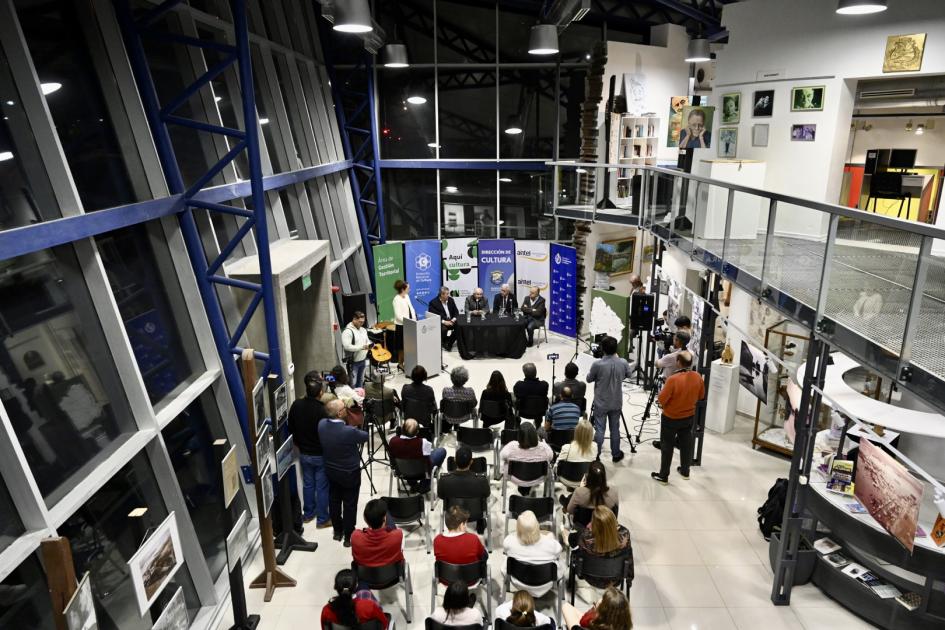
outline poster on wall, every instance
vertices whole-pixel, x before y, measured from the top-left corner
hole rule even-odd
[[[129,572],[141,615],[146,615],[150,607],[183,563],[183,554],[177,526],[175,513],[171,512],[168,516],[145,541],[128,561]]]
[[[528,296],[530,287],[537,287],[541,296],[549,301],[550,268],[549,261],[549,241],[535,241],[521,240],[515,242],[516,250],[515,268],[516,272],[516,295],[519,305]]]
[[[688,96],[674,96],[669,100],[671,101],[668,119],[667,140],[667,147],[677,147],[679,143],[679,137],[682,127],[682,110],[691,103]]]
[[[702,148],[710,148],[712,139],[711,133],[715,107],[687,106],[682,109],[682,127],[680,134],[678,146],[685,149]]]
[[[733,93],[727,93],[722,95],[722,118],[721,122],[724,124],[734,124],[740,121],[741,102],[740,104],[741,92],[735,92]]]
[[[174,594],[151,629],[154,630],[187,630],[190,626],[190,621],[187,612],[183,589],[182,587],[178,587]]]
[[[754,347],[742,339],[740,354],[739,383],[763,403],[767,405],[768,395],[768,378],[769,370],[768,361],[764,351]]]
[[[479,286],[483,288],[488,304],[492,305],[495,295],[499,293],[502,284],[515,285],[515,241],[511,239],[480,239],[478,243],[478,255],[479,261],[478,270]]]
[[[410,293],[418,320],[425,316],[429,302],[437,297],[442,275],[441,271],[442,249],[440,240],[414,240],[404,242],[404,263],[406,275],[405,280],[410,286]]]
[[[898,72],[919,71],[921,68],[927,33],[919,34],[897,35],[888,36],[884,57],[883,68],[883,73]]]
[[[86,572],[72,597],[65,607],[63,613],[68,630],[97,630],[98,626],[91,587],[90,574]]]
[[[773,113],[774,102],[775,94],[774,90],[761,90],[753,92],[752,117],[771,117]]]
[[[403,243],[398,242],[378,245],[373,247],[377,313],[378,321],[393,321],[394,317],[392,301],[396,293],[393,287],[395,281],[404,277]]]
[[[573,337],[577,335],[577,314],[576,310],[577,280],[576,250],[572,247],[552,243],[550,248],[551,288],[551,295],[549,309],[550,320],[549,327],[550,331],[560,334]]]
[[[682,314],[682,304],[684,292],[681,284],[670,277],[668,281],[667,300],[667,304],[665,320],[666,324],[674,328],[676,319]]]
[[[687,348],[692,355],[693,359],[692,363],[693,367],[697,367],[700,353],[700,347],[704,320],[707,314],[708,307],[704,300],[697,299],[693,306],[691,320],[691,337]]]
[[[871,516],[907,549],[913,552],[918,516],[924,490],[923,484],[911,474],[908,469],[870,440],[861,438],[859,444],[859,451],[854,484],[854,494]]]

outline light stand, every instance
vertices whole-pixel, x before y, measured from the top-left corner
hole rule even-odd
[[[550,353],[545,357],[552,362],[551,385],[549,393],[550,400],[550,404],[554,404],[554,394],[555,372],[555,365],[556,361],[560,358],[558,353]]]
[[[636,436],[636,442],[638,445],[641,441],[641,436],[644,428],[649,420],[652,407],[661,388],[663,383],[663,379],[662,376],[658,376],[653,380],[649,395],[640,422]]]

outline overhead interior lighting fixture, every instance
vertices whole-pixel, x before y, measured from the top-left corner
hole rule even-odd
[[[333,29],[337,31],[348,33],[366,33],[373,30],[372,20],[368,0],[338,0],[334,5],[335,9]]]
[[[521,121],[517,115],[513,115],[508,118],[504,132],[509,135],[517,135],[523,132]]]
[[[430,148],[434,149],[439,148],[439,145],[435,142],[426,143],[428,144],[426,145]]]
[[[412,95],[405,100],[412,105],[420,105],[424,104],[428,101],[425,97],[418,95]]]
[[[269,124],[270,120],[266,117],[263,117],[259,119],[259,123],[260,125],[264,125]]]
[[[709,42],[706,38],[692,38],[688,45],[685,61],[692,63],[709,61],[711,58]]]
[[[843,15],[860,15],[878,13],[887,10],[887,0],[839,0],[838,7],[835,13]]]
[[[62,84],[58,82],[45,82],[40,84],[41,90],[43,95],[49,95],[61,89]]]
[[[925,131],[926,126],[922,123],[919,123],[916,128],[915,133],[917,135],[923,135]]]
[[[529,35],[529,40],[528,53],[534,55],[551,55],[559,53],[557,25],[551,24],[538,24],[531,27]]]
[[[458,193],[459,191],[457,187],[455,186],[447,186],[444,188],[444,192],[452,194]]]
[[[498,181],[501,182],[505,183],[509,183],[512,182],[512,179],[508,177],[500,177]]]
[[[0,152],[0,162],[6,161],[10,160],[14,158],[14,154],[12,152],[8,151],[2,151],[4,152]]]
[[[385,68],[404,68],[409,67],[407,49],[405,45],[401,43],[389,43],[384,46],[381,51],[381,62]]]

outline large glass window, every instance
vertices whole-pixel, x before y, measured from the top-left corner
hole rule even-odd
[[[144,454],[139,454],[129,464],[119,471],[91,498],[57,530],[69,539],[77,576],[89,571],[100,630],[150,630],[152,623],[150,616],[141,617],[132,583],[128,576],[128,561],[138,549],[148,532],[163,523],[168,513],[147,458]],[[153,608],[160,611],[179,586],[183,587],[190,620],[195,616],[200,604],[185,562],[165,588]],[[129,513],[140,508],[146,509],[143,516],[132,517]]]
[[[18,535],[24,532],[24,528],[11,497],[4,482],[0,478],[0,552],[16,539]],[[22,412],[19,408],[19,401],[12,397],[8,400],[4,395],[2,402],[13,423],[22,422]]]
[[[51,604],[45,576],[40,563],[35,556],[30,556],[0,583],[0,628],[40,630],[53,630],[55,626],[52,620]]]
[[[440,173],[442,237],[469,236],[478,236],[482,238],[493,238],[497,235],[496,226],[496,171],[492,170],[477,171],[473,170],[442,170]]]
[[[409,63],[414,64],[434,62],[434,21],[433,10],[434,0],[411,0],[407,2],[392,1],[386,2],[376,2],[374,6],[375,18],[388,34],[389,41],[403,43],[407,47]]]
[[[548,159],[553,158],[557,109],[556,72],[554,68],[544,69],[509,68],[500,70],[501,83],[499,93],[500,157],[516,159],[529,158],[541,158]]]
[[[500,171],[499,176],[500,208],[500,237],[505,238],[548,240],[554,240],[554,219],[544,215],[545,209],[550,210],[551,192],[551,174],[542,172]]]
[[[437,172],[432,169],[382,169],[385,216],[389,240],[405,240],[423,238],[437,238]]]
[[[485,68],[441,67],[438,71],[440,158],[496,158],[496,74],[494,70]]]
[[[495,61],[496,37],[496,8],[463,1],[447,0],[437,0],[437,63],[489,63]]]
[[[118,376],[77,260],[70,245],[0,261],[0,391],[4,392],[4,402],[15,397],[20,412],[14,428],[39,487],[49,505],[72,487],[67,483],[71,476],[135,428]]]
[[[380,142],[382,157],[386,159],[408,158],[413,159],[436,158],[436,143],[434,81],[434,72],[432,68],[418,69],[389,69],[378,67],[377,93],[379,102]]]
[[[582,68],[562,68],[560,72],[559,123],[558,137],[559,159],[574,159],[580,157],[581,117],[582,108],[585,98],[585,88],[586,70]]]

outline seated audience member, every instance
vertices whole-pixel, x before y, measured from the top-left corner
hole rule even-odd
[[[633,580],[633,566],[632,549],[629,532],[626,527],[619,525],[616,517],[611,509],[603,505],[598,505],[594,510],[590,526],[572,536],[577,538],[576,542],[577,552],[587,556],[606,558],[618,556],[624,553],[629,553],[631,569],[629,579]],[[611,581],[605,578],[590,577],[585,581],[592,587],[602,589],[611,586]],[[592,601],[584,597],[585,601]]]
[[[440,499],[484,499],[489,497],[492,492],[488,478],[484,475],[475,473],[470,470],[474,455],[468,446],[462,446],[456,450],[455,460],[456,470],[452,473],[440,475],[437,486],[437,494]],[[480,519],[477,523],[477,531],[482,534],[485,530],[485,519]]]
[[[383,416],[375,419],[378,421],[389,422],[392,430],[394,428],[395,418],[395,409],[401,403],[395,389],[382,383],[381,377],[377,374],[365,380],[364,395],[364,400],[384,401],[383,410]]]
[[[388,621],[381,607],[368,591],[368,596],[362,597],[357,591],[358,581],[352,569],[343,569],[336,574],[334,588],[337,594],[323,607],[321,615],[321,626],[323,630],[327,629],[329,623],[342,625],[351,629],[371,620],[377,620],[384,630],[388,627]]]
[[[422,366],[418,365],[413,368],[410,376],[411,382],[403,385],[400,396],[403,403],[408,400],[417,401],[426,405],[429,410],[429,414],[422,418],[417,418],[421,425],[427,425],[431,416],[437,411],[437,404],[434,389],[425,383],[428,377],[427,370]]]
[[[560,544],[552,533],[542,531],[535,515],[532,511],[526,510],[520,514],[516,522],[516,531],[507,535],[503,542],[503,548],[506,556],[527,564],[538,565],[536,564],[558,563],[562,549]],[[541,585],[525,585],[513,577],[510,582],[515,588],[524,590],[534,597],[541,597],[551,590],[553,583],[548,583]]]
[[[476,598],[474,593],[470,593],[468,585],[458,580],[447,587],[443,599],[443,604],[435,609],[430,618],[439,623],[449,626],[481,625],[483,621],[482,614],[476,607]]]
[[[534,600],[531,594],[524,590],[518,590],[511,599],[496,607],[494,615],[496,619],[502,619],[511,624],[520,627],[537,627],[549,625],[554,629],[554,624],[548,616],[536,610]]]
[[[590,630],[633,630],[632,617],[629,603],[623,592],[613,587],[607,587],[598,603],[582,615],[575,607],[567,603],[562,604],[562,614],[567,628],[572,628],[576,626]]]
[[[561,502],[566,509],[567,513],[573,515],[578,507],[593,510],[601,504],[614,511],[619,504],[619,497],[617,489],[608,486],[605,468],[601,462],[593,461],[589,468],[582,486],[578,487],[570,497],[560,496]]]
[[[524,377],[523,380],[516,382],[513,388],[513,392],[517,405],[525,398],[538,397],[548,398],[548,382],[538,379],[537,374],[537,369],[534,363],[529,362],[524,364],[522,368]]]
[[[544,427],[547,432],[553,429],[575,429],[581,417],[581,411],[578,405],[572,402],[572,391],[569,386],[562,389],[560,401],[550,406],[545,417]]]
[[[401,459],[426,459],[428,471],[441,465],[446,457],[446,449],[442,447],[434,448],[432,444],[426,439],[418,436],[419,430],[419,424],[416,419],[408,418],[404,423],[401,434],[390,439],[388,449],[391,457]],[[419,491],[424,493],[429,491],[431,485],[429,478],[419,484]]]
[[[537,430],[533,424],[526,422],[521,425],[518,432],[518,439],[510,442],[504,446],[500,452],[500,461],[503,476],[508,473],[508,463],[512,461],[535,462],[551,462],[555,454],[547,443],[539,440]],[[527,496],[530,492],[530,488],[544,483],[544,478],[528,481],[520,480],[514,477],[510,477],[511,481],[519,486],[520,493]]]
[[[452,386],[443,388],[442,393],[442,400],[463,401],[471,401],[470,412],[457,418],[449,418],[443,431],[451,430],[453,424],[460,424],[465,421],[471,419],[475,416],[477,399],[473,389],[465,386],[469,378],[468,370],[465,367],[459,366],[451,370],[450,375]]]
[[[563,445],[557,461],[584,462],[591,462],[597,459],[596,447],[594,443],[594,428],[587,419],[580,420],[575,428],[574,438],[571,443]]]
[[[446,512],[445,521],[448,531],[437,536],[434,540],[433,546],[436,560],[454,564],[471,564],[487,558],[488,554],[479,537],[475,534],[466,531],[466,524],[470,513],[458,506],[453,506]]]
[[[500,371],[496,370],[491,373],[490,379],[480,397],[480,414],[483,426],[488,427],[505,422],[513,417],[512,402],[511,394],[508,390],[503,376]],[[502,416],[493,417],[484,415],[483,409],[483,402],[490,401],[498,402],[503,410]]]
[[[553,384],[553,397],[556,402],[561,398],[561,392],[564,387],[570,387],[572,392],[572,399],[577,400],[584,399],[586,392],[586,383],[577,379],[579,368],[575,363],[569,361],[564,370],[565,378]]]
[[[371,499],[366,505],[363,512],[363,517],[368,527],[353,531],[351,538],[351,545],[353,561],[359,565],[369,567],[380,567],[403,561],[403,531],[394,526],[388,526],[387,519],[388,510],[386,502],[382,499]]]
[[[333,394],[340,400],[344,402],[346,407],[350,407],[352,404],[363,405],[364,397],[360,392],[349,385],[349,378],[347,370],[342,365],[336,365],[330,372],[335,381],[329,386]],[[323,398],[323,402],[326,402]]]

